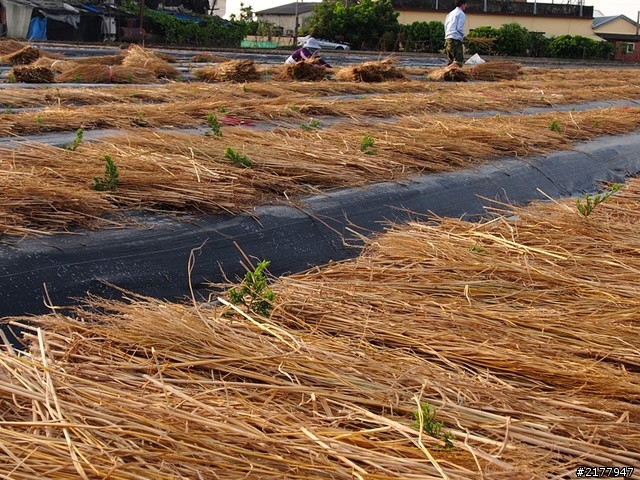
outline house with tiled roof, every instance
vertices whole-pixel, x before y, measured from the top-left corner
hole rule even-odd
[[[619,15],[615,16],[603,16],[594,18],[592,24],[593,31],[599,37],[616,45],[615,52],[615,59],[624,62],[640,62],[640,24],[624,15]]]
[[[295,2],[255,12],[258,21],[266,22],[274,25],[278,27],[281,35],[289,37],[297,36],[297,31],[304,26],[305,20],[311,16],[315,7],[321,2]]]

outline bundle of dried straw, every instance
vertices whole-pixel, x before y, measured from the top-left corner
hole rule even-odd
[[[405,75],[397,69],[394,59],[386,59],[381,61],[377,61],[365,62],[359,65],[339,69],[335,75],[335,79],[339,81],[350,82],[380,82],[405,79]]]
[[[208,53],[198,53],[190,58],[190,61],[197,63],[220,63],[230,61],[230,59],[226,57],[220,55],[216,55]]]
[[[471,74],[465,69],[458,66],[458,65],[454,63],[446,67],[434,70],[429,73],[429,78],[433,81],[465,82],[471,80],[472,78]]]
[[[50,68],[43,66],[35,66],[29,65],[27,66],[17,66],[12,69],[10,73],[12,74],[17,82],[30,83],[52,83],[54,80],[54,73]]]
[[[240,83],[260,80],[260,74],[257,69],[253,60],[249,59],[243,60],[230,60],[217,65],[200,69],[195,72],[197,78],[205,82],[233,82]]]
[[[320,58],[312,57],[309,59],[292,64],[285,64],[275,71],[272,77],[276,80],[285,81],[297,80],[295,81],[307,81],[314,82],[323,80],[327,78],[328,70],[326,66],[320,64]]]
[[[502,80],[512,80],[517,78],[522,75],[522,69],[521,64],[509,61],[491,61],[476,65],[471,68],[471,76],[477,80],[493,81]]]
[[[55,80],[60,83],[127,83],[134,84],[157,83],[157,76],[155,72],[146,68],[117,65],[111,66],[95,64],[81,64],[59,74]]]
[[[0,57],[4,57],[5,55],[13,53],[20,50],[24,48],[27,44],[13,39],[1,38],[0,41]]]
[[[27,45],[16,51],[15,52],[4,55],[1,60],[4,63],[9,63],[15,65],[27,65],[37,60],[40,56],[40,52],[37,48]]]
[[[42,56],[29,66],[36,67],[45,67],[49,69],[55,73],[60,73],[68,70],[77,66],[79,62],[72,60],[64,60],[51,58],[47,56]]]
[[[175,79],[180,78],[180,72],[165,59],[160,56],[160,54],[134,44],[129,47],[122,61],[122,66],[145,69],[152,71],[158,78]]]

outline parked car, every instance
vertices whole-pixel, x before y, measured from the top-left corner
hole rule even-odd
[[[334,42],[322,39],[316,38],[319,44],[322,49],[333,50],[349,50],[352,48],[349,44],[341,42]],[[304,36],[302,37],[297,37],[298,45],[303,45],[310,36]]]

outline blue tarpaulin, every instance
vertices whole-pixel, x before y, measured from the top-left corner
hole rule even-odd
[[[27,35],[27,39],[32,40],[47,40],[47,19],[44,17],[35,17],[31,19]]]

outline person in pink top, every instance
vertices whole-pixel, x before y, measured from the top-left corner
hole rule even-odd
[[[307,60],[311,58],[319,58],[319,64],[326,67],[331,68],[329,64],[321,58],[319,57],[318,52],[321,48],[316,39],[310,36],[306,41],[302,47],[296,50],[285,60],[285,64],[294,64],[298,62]]]

